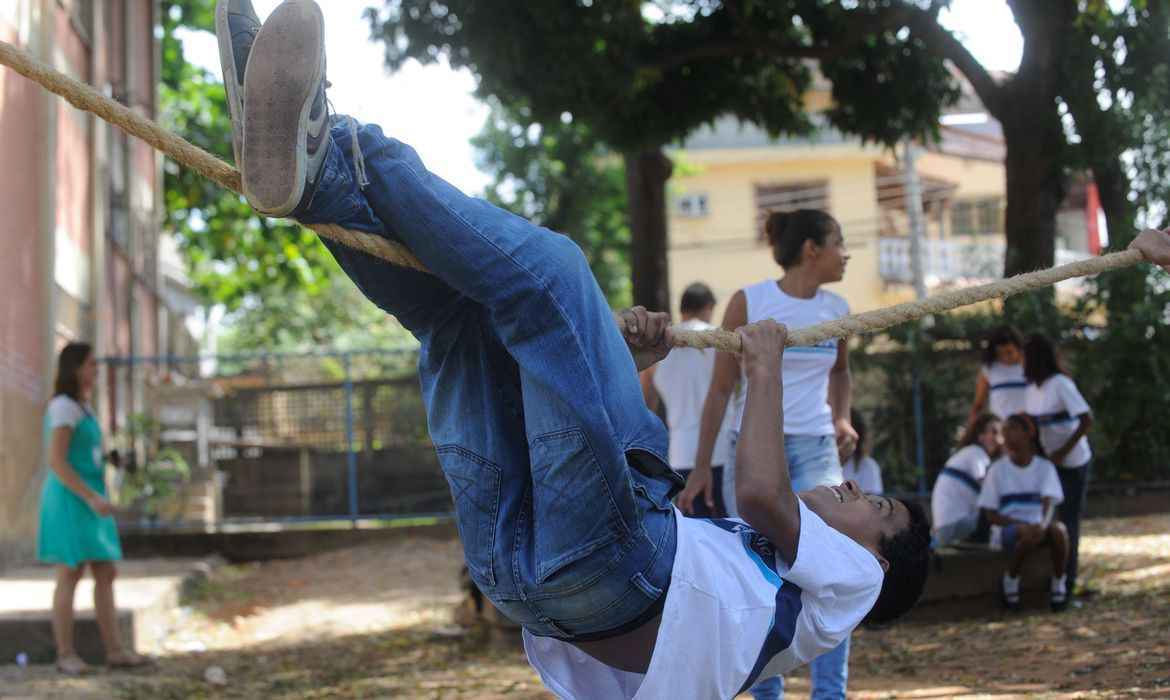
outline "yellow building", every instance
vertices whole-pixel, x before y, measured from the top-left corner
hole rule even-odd
[[[862,311],[913,298],[903,169],[894,151],[849,137],[826,126],[809,138],[770,139],[762,130],[727,117],[699,131],[670,155],[677,163],[669,192],[669,260],[671,299],[677,300],[688,283],[701,280],[710,286],[722,305],[742,286],[782,274],[762,234],[762,223],[768,211],[802,208],[827,209],[841,224],[851,258],[844,281],[829,287],[845,297],[854,311]],[[998,127],[970,97],[942,122],[940,143],[917,149],[916,167],[921,183],[926,221],[923,261],[928,290],[980,282],[1003,275],[1004,144]],[[1059,220],[1058,263],[1095,251],[1085,223],[1086,186],[1074,187]],[[806,103],[824,105],[826,93],[813,92]]]

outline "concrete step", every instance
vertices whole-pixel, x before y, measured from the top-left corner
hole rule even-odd
[[[185,587],[196,585],[220,562],[216,557],[201,558],[141,559],[118,562],[118,577],[113,584],[123,642],[131,649],[148,649],[158,642],[165,631],[166,612],[178,605]],[[47,663],[55,659],[51,619],[51,609],[55,580],[55,568],[48,566],[31,566],[0,573],[0,660],[10,661],[23,651],[33,663]],[[79,654],[90,663],[104,662],[104,650],[93,610],[93,581],[87,571],[75,594],[75,646]]]
[[[1001,578],[1009,563],[1009,558],[1006,553],[983,547],[947,547],[936,550],[932,558],[930,574],[922,598],[922,602],[934,602],[984,596],[998,601]],[[1050,580],[1052,570],[1048,552],[1042,549],[1034,553],[1026,559],[1021,572],[1021,587],[1023,591],[1045,592],[1049,590]]]

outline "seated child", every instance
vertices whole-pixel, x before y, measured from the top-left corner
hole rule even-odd
[[[863,417],[858,411],[854,410],[851,413],[851,423],[858,436],[855,450],[852,454],[841,457],[843,479],[856,481],[858,485],[864,493],[880,495],[884,491],[880,465],[868,454],[870,446],[867,440],[867,427]]]
[[[352,248],[326,241],[341,266],[370,299],[398,319],[420,341],[419,372],[432,440],[452,493],[466,565],[475,584],[499,611],[522,626],[529,660],[552,690],[563,698],[731,698],[759,678],[785,673],[839,644],[861,620],[888,621],[907,611],[920,595],[928,568],[929,529],[922,508],[894,499],[866,495],[852,482],[796,494],[791,487],[781,432],[781,366],[786,330],[772,321],[739,329],[748,392],[737,460],[736,494],[744,520],[683,518],[670,502],[683,483],[666,463],[666,429],[644,403],[637,373],[670,352],[669,317],[637,308],[614,317],[580,250],[571,240],[464,194],[428,171],[412,148],[348,117],[327,115],[322,11],[310,0],[287,0],[261,25],[247,0],[219,0],[217,30],[239,150],[243,190],[254,209],[308,223],[329,223],[404,243],[430,273],[392,265]]]
[[[1063,610],[1068,605],[1065,576],[1069,545],[1065,526],[1053,517],[1056,506],[1064,499],[1055,465],[1039,454],[1036,426],[1028,415],[1014,414],[1007,419],[1003,431],[1007,455],[993,463],[983,484],[978,501],[992,526],[992,545],[1001,547],[1012,555],[1009,566],[1002,579],[1003,604],[1011,610],[1019,607],[1020,568],[1030,552],[1041,547],[1049,547],[1053,571],[1050,590],[1050,603],[1053,611]]]
[[[977,530],[980,518],[977,502],[982,484],[990,464],[1001,455],[1003,440],[1001,422],[994,414],[984,413],[977,418],[972,429],[968,430],[960,447],[948,460],[936,479],[931,496],[931,504],[934,545],[939,547],[968,538]]]

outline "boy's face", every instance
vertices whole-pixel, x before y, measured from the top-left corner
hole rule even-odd
[[[1010,455],[1014,457],[1021,456],[1030,451],[1032,444],[1032,437],[1028,430],[1010,421],[1003,428],[1004,444]]]
[[[1021,363],[1023,359],[1022,352],[1019,346],[1014,343],[1005,343],[995,346],[995,353],[997,361],[1003,364],[1009,365],[1013,365]]]
[[[910,516],[906,507],[899,501],[883,496],[864,494],[854,481],[850,480],[833,487],[822,486],[798,494],[807,507],[820,517],[830,526],[848,536],[875,555],[885,572],[890,564],[881,555],[879,549],[882,539],[892,537],[910,525]]]

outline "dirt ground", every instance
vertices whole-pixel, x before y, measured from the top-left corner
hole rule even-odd
[[[181,698],[549,698],[513,639],[453,625],[453,612],[459,600],[458,577],[460,551],[457,542],[406,538],[297,560],[224,568],[216,572],[191,606],[175,611],[153,672],[103,673],[80,679],[61,679],[48,667],[0,669],[0,698],[156,699]],[[1170,515],[1090,521],[1082,545],[1083,575],[1099,594],[1061,615],[1049,614],[1041,598],[1020,614],[1001,613],[990,600],[921,607],[905,622],[885,630],[860,630],[854,635],[849,696],[858,698],[1031,697],[1060,698],[1170,698]],[[794,697],[807,697],[807,680],[801,673],[789,681]],[[227,685],[213,685],[204,678],[212,666],[223,670]]]

